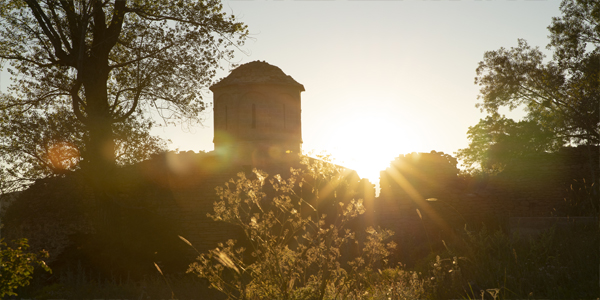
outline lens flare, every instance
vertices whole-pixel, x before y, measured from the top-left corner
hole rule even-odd
[[[80,159],[80,152],[76,146],[68,142],[60,141],[54,143],[49,146],[47,151],[48,155],[48,159],[53,168],[57,170],[71,170],[79,163]]]

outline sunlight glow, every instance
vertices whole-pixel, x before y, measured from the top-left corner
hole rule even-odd
[[[366,178],[376,185],[379,181],[379,172],[389,167],[392,160],[401,154],[416,151],[420,148],[419,132],[415,130],[415,126],[410,126],[414,121],[405,114],[376,107],[347,107],[336,117],[337,123],[332,125],[327,134],[328,138],[326,152],[331,154],[336,163],[356,171],[361,178]]]
[[[49,161],[53,168],[57,170],[69,170],[75,167],[78,163],[80,159],[80,152],[76,146],[68,142],[59,141],[52,144],[47,148],[47,154]]]

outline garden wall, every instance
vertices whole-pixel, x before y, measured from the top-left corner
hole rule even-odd
[[[375,206],[375,215],[380,225],[396,231],[398,238],[415,235],[423,235],[425,226],[435,228],[431,234],[463,228],[466,223],[475,224],[490,220],[506,224],[509,218],[524,217],[572,216],[589,214],[598,207],[598,190],[590,187],[593,182],[597,188],[599,175],[598,147],[579,146],[571,148],[564,148],[553,154],[543,153],[539,155],[525,157],[511,162],[500,174],[476,181],[468,182],[453,181],[437,188],[436,194],[424,196],[427,192],[415,191],[382,182],[381,195]],[[382,178],[391,172],[396,171],[388,169],[382,173]]]

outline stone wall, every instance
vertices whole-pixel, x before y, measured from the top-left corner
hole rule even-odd
[[[181,231],[177,234],[191,242],[196,249],[203,250],[215,248],[218,241],[224,241],[223,237],[237,238],[235,230],[225,224],[212,221],[206,214],[213,212],[213,204],[217,199],[215,187],[223,185],[230,179],[235,177],[238,170],[234,170],[230,165],[224,163],[214,154],[186,152],[178,154],[170,153],[152,160],[144,162],[132,167],[125,175],[129,178],[140,178],[147,185],[154,187],[150,198],[154,198],[158,206],[157,208],[165,218],[177,223],[176,227]],[[194,251],[190,247],[190,255],[195,255]]]
[[[19,191],[15,191],[17,192],[13,192],[5,194],[0,195],[0,220],[1,220],[5,213],[7,209],[14,201],[18,199],[19,195],[23,192]]]
[[[598,177],[598,147],[588,152],[587,147],[566,148],[558,153],[525,158],[510,165],[498,176],[471,182],[464,181],[456,174],[452,166],[455,162],[446,155],[433,153],[437,161],[445,164],[442,174],[435,174],[436,168],[432,165],[428,170],[436,180],[429,180],[421,175],[421,180],[406,179],[421,184],[418,190],[409,190],[401,188],[387,189],[383,184],[380,198],[373,198],[372,184],[357,179],[355,172],[351,179],[356,181],[359,197],[364,197],[367,213],[360,220],[360,227],[375,225],[394,230],[399,248],[406,247],[406,240],[422,241],[429,239],[438,241],[452,233],[463,228],[466,223],[477,224],[492,220],[507,222],[516,217],[532,217],[561,216],[571,213],[564,208],[566,198],[573,197],[575,191],[570,189],[571,185],[582,186],[584,178],[588,187],[594,179],[597,187]],[[213,205],[217,198],[215,187],[223,184],[235,177],[240,168],[229,165],[214,154],[181,153],[167,155],[129,167],[123,174],[123,192],[155,203],[165,217],[177,223],[179,230],[178,234],[191,242],[201,253],[230,238],[240,238],[240,232],[224,223],[212,221],[206,214],[213,212]],[[423,190],[433,187],[431,194]],[[197,254],[190,248],[190,257]],[[413,175],[418,169],[412,168]]]
[[[161,201],[162,205],[161,210],[166,217],[177,221],[182,231],[180,235],[187,239],[200,251],[205,251],[215,248],[219,242],[225,242],[228,238],[238,239],[243,238],[239,229],[223,222],[215,222],[206,215],[213,212],[213,205],[218,199],[215,188],[223,185],[231,179],[237,179],[237,173],[242,171],[249,175],[252,170],[249,166],[231,165],[221,159],[214,153],[204,153],[198,154],[190,152],[165,157],[136,166],[137,175],[129,175],[134,178],[143,176],[155,186],[160,186],[155,197],[159,199],[172,199],[168,201]],[[366,201],[365,206],[372,205],[374,196],[374,186],[365,180],[360,180],[356,172],[346,169],[344,175],[347,181],[347,185],[341,185],[329,190],[328,195],[321,195],[322,199],[320,206],[330,203],[332,207],[337,208],[340,201],[358,196]],[[270,169],[262,170],[272,176],[279,173],[284,178],[288,178],[290,166],[278,165],[269,165]],[[304,185],[305,195],[310,193],[310,185]],[[298,160],[295,165],[300,166]]]
[[[513,161],[499,175],[470,182],[458,180],[439,189],[432,195],[424,196],[428,191],[418,191],[417,195],[408,188],[391,188],[384,185],[383,177],[398,171],[388,169],[382,173],[382,186],[381,197],[376,201],[375,214],[379,224],[397,232],[398,238],[423,234],[424,226],[435,228],[431,232],[444,232],[462,228],[465,223],[480,224],[485,221],[506,222],[511,217],[542,217],[574,215],[586,212],[570,210],[570,199],[588,197],[577,201],[592,201],[598,199],[597,190],[590,189],[586,192],[576,191],[585,186],[590,187],[593,181],[597,187],[599,175],[598,147],[581,147],[565,148],[556,153],[524,157]]]

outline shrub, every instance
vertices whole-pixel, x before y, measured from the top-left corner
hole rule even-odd
[[[6,243],[0,240],[0,297],[18,295],[13,291],[19,287],[28,285],[33,276],[34,266],[37,265],[41,267],[47,272],[51,272],[50,268],[45,263],[43,259],[49,257],[46,251],[37,254],[25,252],[29,247],[26,239],[14,240],[13,243],[15,244],[14,248],[8,247]]]
[[[356,298],[375,293],[383,294],[381,284],[387,281],[408,282],[418,285],[417,275],[397,269],[387,268],[387,258],[395,247],[393,242],[385,243],[394,233],[388,230],[370,227],[364,232],[364,238],[357,237],[351,221],[365,211],[361,200],[339,199],[333,216],[323,213],[322,202],[332,198],[336,200],[336,188],[343,184],[343,171],[333,165],[319,160],[310,161],[305,159],[306,171],[292,169],[290,178],[283,180],[279,174],[268,180],[267,174],[254,169],[252,179],[241,173],[216,191],[220,199],[214,205],[214,214],[208,214],[213,220],[233,224],[243,231],[244,241],[229,240],[216,248],[200,255],[188,271],[208,280],[211,287],[221,292],[231,299],[322,299],[326,297]]]

